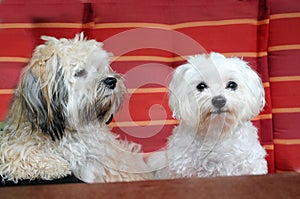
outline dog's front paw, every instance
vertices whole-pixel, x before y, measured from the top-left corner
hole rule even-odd
[[[31,153],[24,158],[20,158],[20,155],[16,156],[11,156],[11,158],[8,158],[1,164],[0,173],[3,179],[11,181],[18,182],[18,180],[23,180],[27,179],[32,180],[40,179],[47,180],[51,180],[61,178],[71,174],[69,167],[68,162],[61,158],[62,157],[49,156],[46,154]]]

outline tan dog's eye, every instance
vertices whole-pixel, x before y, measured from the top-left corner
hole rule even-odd
[[[76,77],[82,77],[86,75],[86,73],[87,75],[86,70],[83,69],[78,71],[73,75]]]

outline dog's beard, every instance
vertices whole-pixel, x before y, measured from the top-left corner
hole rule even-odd
[[[233,112],[228,112],[230,111],[224,112],[215,113],[208,111],[204,112],[206,113],[201,114],[200,119],[200,121],[198,125],[198,131],[200,134],[204,134],[206,136],[214,138],[223,138],[225,137],[236,128],[237,122],[237,115]]]
[[[74,98],[71,101],[69,110],[74,110],[70,112],[69,111],[71,120],[70,126],[80,126],[100,124],[101,125],[107,125],[111,122],[113,118],[113,114],[117,111],[120,106],[122,102],[123,95],[125,92],[125,88],[121,80],[119,80],[117,85],[115,89],[111,89],[109,88],[99,81],[100,82],[94,91],[94,94],[90,93],[81,96],[81,98],[75,94]]]
[[[78,114],[78,121],[80,122],[80,126],[99,123],[101,125],[108,124],[112,119],[114,103],[111,99],[107,99],[112,97],[99,97],[90,102],[85,104],[79,107]]]

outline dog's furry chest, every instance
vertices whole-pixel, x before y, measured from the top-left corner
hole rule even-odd
[[[217,140],[205,140],[205,137],[199,137],[184,133],[176,134],[170,138],[169,143],[168,155],[169,169],[172,173],[181,177],[189,177],[193,176],[202,177],[229,175],[237,175],[250,173],[251,168],[247,168],[251,163],[253,161],[257,159],[263,159],[265,153],[263,149],[260,145],[257,139],[256,130],[250,123],[241,127],[238,132],[235,132],[231,135],[223,139]]]

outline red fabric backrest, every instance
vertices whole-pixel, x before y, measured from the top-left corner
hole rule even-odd
[[[293,0],[289,1],[271,0],[271,8],[269,38],[269,45],[268,49],[269,59],[270,82],[273,119],[275,155],[275,164],[277,172],[296,171],[300,172],[300,91],[300,41],[300,6],[299,1]]]

